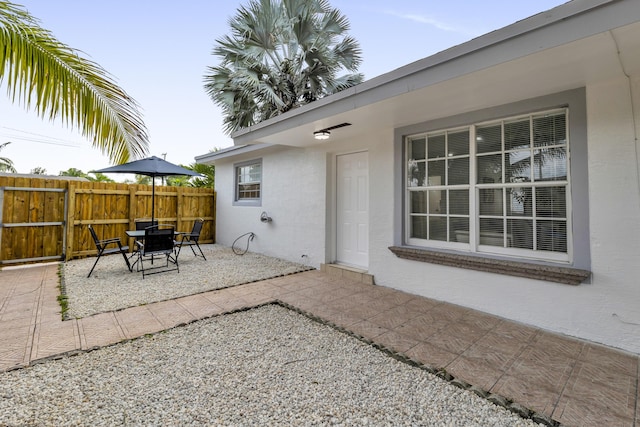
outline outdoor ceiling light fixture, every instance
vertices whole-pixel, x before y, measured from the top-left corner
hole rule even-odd
[[[329,138],[330,136],[330,132],[327,130],[320,130],[315,132],[314,133],[314,138],[318,140],[325,140]]]
[[[325,140],[329,139],[331,134],[330,131],[336,129],[344,127],[349,126],[352,124],[344,122],[337,125],[332,126],[313,132],[314,138],[318,140]]]

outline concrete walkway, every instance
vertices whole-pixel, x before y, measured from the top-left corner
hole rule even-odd
[[[553,334],[465,308],[317,271],[302,273],[78,319],[62,321],[58,301],[58,266],[54,264],[0,271],[0,372],[26,366],[35,361],[112,344],[181,325],[196,320],[262,304],[277,301],[368,340],[388,352],[434,368],[443,368],[461,384],[480,394],[486,390],[494,401],[504,397],[512,408],[521,405],[562,425],[581,426],[640,426],[640,415],[638,408],[639,357],[602,346]]]

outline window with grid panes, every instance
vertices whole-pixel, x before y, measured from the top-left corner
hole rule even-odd
[[[258,160],[237,165],[235,166],[236,176],[236,202],[259,202],[261,196],[262,162]]]
[[[450,129],[415,135],[406,138],[406,165],[407,171],[406,196],[406,240],[410,244],[432,247],[449,248],[550,260],[565,261],[569,260],[568,235],[570,231],[568,197],[569,193],[567,109],[559,109]]]

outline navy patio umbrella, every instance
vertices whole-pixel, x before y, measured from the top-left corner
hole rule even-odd
[[[152,179],[152,224],[155,219],[155,177],[187,175],[185,176],[201,176],[200,174],[169,162],[155,156],[150,157],[94,171],[101,173],[126,173],[150,176]]]

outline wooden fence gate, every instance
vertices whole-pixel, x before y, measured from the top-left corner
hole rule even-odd
[[[150,185],[106,183],[5,174],[0,176],[0,265],[15,264],[53,260],[68,260],[78,257],[94,255],[97,251],[87,227],[90,223],[101,238],[118,237],[131,247],[133,242],[126,236],[126,230],[135,229],[135,219],[151,217],[151,205],[152,189]],[[190,231],[196,218],[205,219],[200,242],[215,243],[215,193],[212,189],[156,186],[156,217],[159,222],[173,225],[178,231]]]
[[[68,205],[67,188],[5,187],[0,187],[0,204],[3,208],[0,212],[0,244],[2,257],[0,261],[4,264],[13,263],[22,263],[51,260],[65,260],[65,235],[66,237],[65,221]]]

